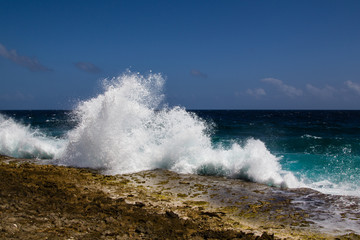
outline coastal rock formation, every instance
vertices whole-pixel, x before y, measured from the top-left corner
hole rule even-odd
[[[331,239],[335,236],[317,232],[311,228],[312,223],[307,218],[307,212],[297,209],[290,204],[291,198],[284,197],[271,200],[274,196],[269,187],[263,185],[214,177],[206,177],[190,175],[181,175],[164,170],[155,170],[125,175],[108,176],[89,169],[83,169],[35,163],[37,161],[14,159],[1,155],[0,162],[0,239],[7,239],[278,239],[282,238],[293,239]],[[356,234],[339,237],[345,239],[360,239]],[[236,191],[228,187],[231,181],[237,181]]]

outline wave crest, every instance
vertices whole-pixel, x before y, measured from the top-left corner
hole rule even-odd
[[[79,125],[68,134],[69,141],[66,151],[59,161],[63,164],[75,166],[103,169],[109,174],[117,174],[134,172],[157,168],[163,168],[182,173],[195,173],[217,175],[225,175],[231,177],[239,177],[253,181],[275,185],[280,185],[284,184],[293,185],[296,180],[291,173],[283,171],[279,163],[279,159],[268,151],[264,143],[259,140],[250,139],[242,146],[236,143],[229,147],[213,146],[209,134],[211,126],[194,114],[180,107],[168,108],[161,105],[163,97],[162,90],[164,80],[160,74],[151,74],[145,77],[139,74],[127,73],[123,75],[104,82],[104,93],[89,100],[80,103],[74,112],[79,121]]]
[[[44,134],[37,129],[33,129],[29,126],[24,125],[16,122],[13,119],[0,115],[0,153],[2,154],[19,158],[30,158],[51,159],[56,158],[60,156],[64,148],[65,144],[65,140],[49,137]]]

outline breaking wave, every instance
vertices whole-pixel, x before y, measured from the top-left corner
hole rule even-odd
[[[50,137],[47,136],[37,129],[34,129],[29,126],[26,126],[0,114],[0,154],[6,155],[19,158],[30,158],[51,159],[60,157],[64,150],[66,144],[66,140]]]
[[[215,145],[210,138],[213,125],[180,107],[168,107],[164,104],[162,90],[165,81],[160,74],[151,74],[147,76],[128,72],[120,76],[103,82],[104,92],[93,98],[79,103],[71,115],[76,119],[68,119],[79,123],[62,138],[48,136],[40,130],[16,121],[11,118],[0,115],[0,154],[21,158],[55,159],[58,164],[72,166],[100,169],[109,174],[118,174],[129,173],[158,168],[168,169],[180,173],[187,173],[233,177],[266,184],[278,186],[298,187],[300,183],[291,172],[283,170],[279,162],[280,158],[270,153],[262,141],[254,139],[249,139],[241,143],[223,144],[219,143]]]
[[[79,103],[74,111],[74,115],[79,123],[77,127],[68,133],[68,140],[66,148],[59,159],[60,164],[101,169],[108,174],[117,174],[128,173],[158,168],[168,169],[180,173],[193,173],[209,175],[219,175],[242,178],[247,180],[279,186],[284,185],[295,188],[299,183],[291,172],[283,171],[278,158],[270,153],[263,142],[259,140],[251,139],[242,144],[236,143],[225,147],[220,144],[215,146],[212,144],[210,134],[212,126],[192,113],[187,112],[184,108],[178,107],[170,108],[163,104],[163,96],[162,91],[164,80],[160,74],[151,74],[147,76],[127,72],[121,76],[104,81],[104,92],[93,98]]]

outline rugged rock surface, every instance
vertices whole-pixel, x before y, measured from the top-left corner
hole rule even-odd
[[[222,196],[214,195],[216,191],[211,189],[221,188],[226,191],[221,179],[187,175],[180,175],[164,170],[156,170],[127,175],[111,176],[102,175],[93,170],[72,168],[50,165],[37,164],[33,161],[13,159],[1,155],[0,160],[0,239],[275,239],[287,237],[287,239],[330,239],[334,237],[307,231],[310,223],[305,219],[305,213],[286,218],[288,204],[286,199],[264,200],[253,199],[254,204],[238,201],[238,205],[229,198],[238,192],[231,192]],[[266,191],[267,187],[253,183],[251,188],[246,189],[256,194]],[[352,234],[340,237],[344,239],[359,239],[357,235]],[[278,209],[279,215],[272,214],[272,210]],[[278,218],[280,222],[275,224],[277,216],[286,216]],[[264,216],[268,216],[268,221],[264,221]],[[209,182],[200,182],[207,178]],[[287,224],[286,219],[291,219]],[[244,197],[239,195],[237,199]],[[224,204],[225,199],[229,202]]]

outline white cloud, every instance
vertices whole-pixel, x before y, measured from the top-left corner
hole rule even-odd
[[[345,84],[348,88],[356,92],[356,93],[360,95],[360,84],[355,83],[351,81],[346,81]]]
[[[265,96],[266,94],[265,90],[262,88],[258,88],[256,89],[248,89],[246,92],[247,94],[257,98],[260,98],[261,96]]]
[[[328,99],[333,98],[338,91],[338,90],[331,86],[327,85],[323,88],[319,88],[312,86],[314,85],[308,84],[306,86],[307,91],[313,95],[319,97],[323,99]]]
[[[30,71],[35,72],[41,72],[52,71],[52,70],[41,64],[40,64],[36,58],[32,58],[25,56],[21,56],[17,54],[16,50],[7,50],[4,45],[3,46],[0,42],[0,56],[1,56],[21,66],[28,68]]]
[[[275,86],[282,92],[288,96],[291,97],[298,97],[303,95],[303,91],[294,87],[283,83],[281,80],[273,78],[266,78],[261,80],[263,81],[261,82],[269,83]]]

